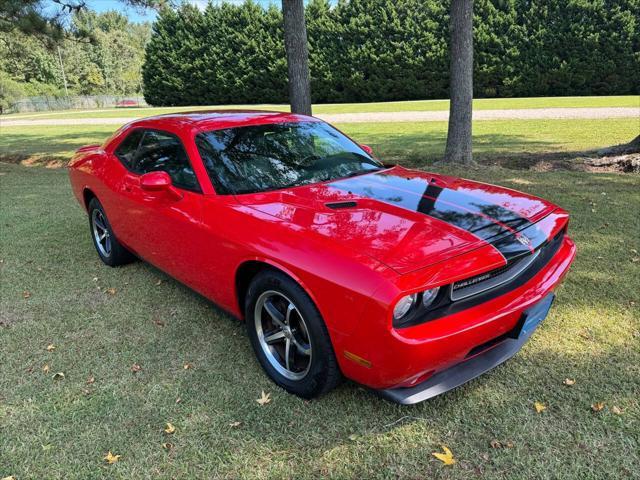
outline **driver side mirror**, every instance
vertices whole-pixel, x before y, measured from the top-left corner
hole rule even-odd
[[[155,192],[153,193],[167,192],[172,197],[177,200],[182,198],[182,194],[172,186],[172,180],[168,173],[164,171],[156,171],[143,174],[140,178],[140,185],[141,189],[147,192]]]
[[[369,145],[361,144],[360,147],[363,150],[369,155],[372,156],[374,156],[373,149]]]
[[[140,178],[140,185],[143,190],[153,192],[158,192],[168,190],[172,186],[172,182],[170,177],[167,172],[161,171],[156,171],[143,174]]]

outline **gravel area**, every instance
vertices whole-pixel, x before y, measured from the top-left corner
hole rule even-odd
[[[636,118],[640,123],[640,107],[608,107],[604,108],[552,108],[485,110],[475,110],[474,115],[474,120],[537,119],[589,119],[612,118]],[[321,119],[331,123],[407,122],[446,121],[448,117],[448,111],[406,111],[402,112],[374,112],[327,114],[315,115]],[[116,118],[87,118],[71,119],[67,118],[51,119],[32,119],[0,120],[0,126],[8,127],[13,126],[51,126],[74,125],[120,125],[136,119],[135,117],[118,117]]]

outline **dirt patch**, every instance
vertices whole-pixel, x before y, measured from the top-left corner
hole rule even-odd
[[[563,171],[575,171],[595,173],[613,173],[640,174],[640,153],[606,156],[597,156],[594,151],[585,153],[563,154],[548,153],[550,154],[543,154],[522,155],[510,158],[494,158],[487,162],[481,163],[488,163],[509,169],[520,170],[528,170],[538,172]]]
[[[621,173],[640,174],[640,135],[628,143],[591,151],[577,152],[523,154],[508,158],[498,157],[492,157],[481,163],[497,165],[504,168],[520,170],[528,170],[540,172],[546,172],[560,170],[578,171],[596,173]]]
[[[636,153],[635,154],[631,154],[612,156],[606,156],[598,158],[589,158],[585,159],[584,164],[586,171],[598,173],[598,172],[609,173],[613,172],[624,173],[631,173],[640,174],[640,154]]]
[[[584,162],[587,171],[598,172],[604,171],[605,172],[640,173],[640,135],[628,143],[614,146],[597,151],[598,158],[586,158]]]
[[[0,162],[24,165],[22,166],[35,167],[33,166],[48,168],[61,168],[67,166],[69,158],[50,156],[32,156],[21,154],[8,154],[10,155],[0,154]]]

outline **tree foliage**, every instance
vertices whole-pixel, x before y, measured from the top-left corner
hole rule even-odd
[[[611,94],[637,93],[640,89],[640,0],[474,0],[474,95],[481,97]],[[335,5],[326,0],[311,0],[305,5],[312,92],[314,102],[355,102],[447,97],[449,80],[448,26],[450,2],[435,0],[341,0]],[[249,1],[239,5],[224,3],[207,6],[203,12],[190,5],[161,11],[146,49],[146,59],[143,71],[145,97],[150,104],[163,105],[287,102],[287,74],[282,27],[282,13],[275,7],[263,8]]]
[[[87,0],[0,0],[0,32],[9,33],[17,32],[38,38],[50,46],[57,44],[67,36],[67,24],[73,15],[88,11]],[[172,0],[119,0],[123,5],[139,9],[157,9],[170,4]],[[84,31],[85,39],[92,40],[91,31]]]
[[[115,11],[99,13],[83,10],[72,16],[64,38],[54,47],[37,36],[27,34],[17,30],[10,32],[0,32],[0,76],[5,87],[0,89],[0,94],[6,106],[25,96],[62,96],[64,92],[58,49],[64,66],[69,93],[85,95],[104,94],[124,95],[140,92],[142,84],[141,73],[145,45],[150,35],[150,25],[130,23],[126,17]],[[92,31],[92,42],[86,41],[85,31]]]

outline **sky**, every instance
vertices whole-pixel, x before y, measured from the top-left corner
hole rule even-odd
[[[138,9],[129,7],[125,7],[124,3],[118,0],[86,0],[86,3],[90,9],[100,12],[111,10],[116,10],[127,16],[131,22],[153,22],[157,13],[151,9]],[[188,2],[204,8],[209,0],[175,0],[179,2]],[[280,0],[254,0],[254,2],[266,6],[270,4],[280,4]],[[245,0],[212,0],[212,3],[221,3],[221,1],[226,1],[229,3],[241,3]],[[53,6],[53,2],[49,2]]]

